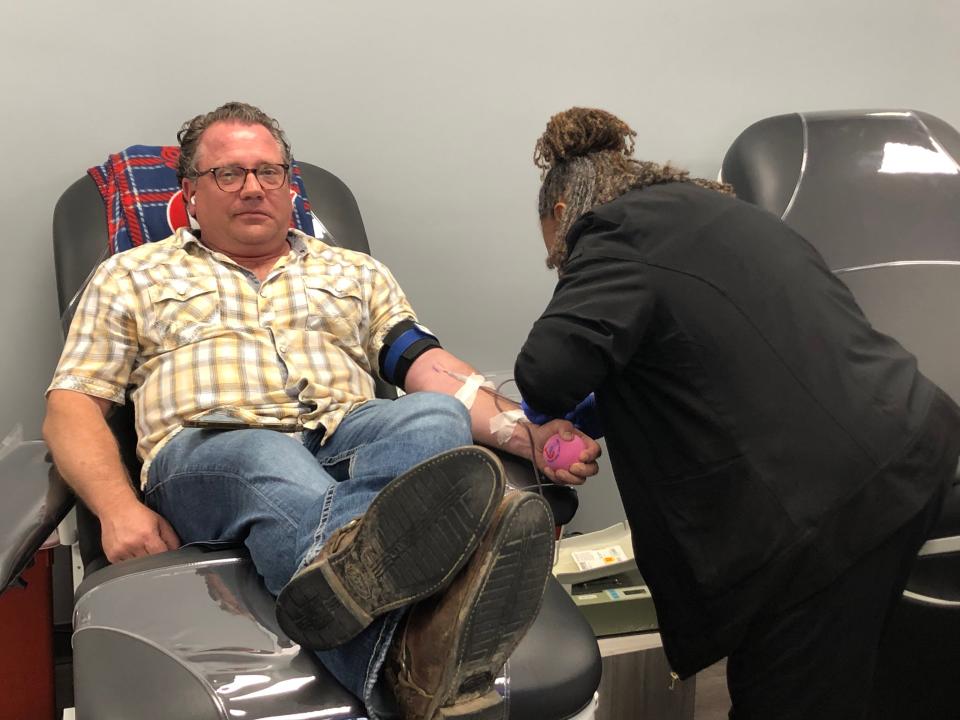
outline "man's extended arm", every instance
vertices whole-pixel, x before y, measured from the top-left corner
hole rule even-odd
[[[168,522],[140,502],[121,459],[118,447],[105,419],[112,406],[109,401],[72,390],[54,389],[48,393],[47,412],[43,426],[43,435],[61,475],[100,520],[104,553],[110,563],[177,548],[181,542]]]
[[[541,426],[529,424],[535,447],[531,449],[529,436],[521,423],[516,426],[509,440],[501,446],[490,429],[490,420],[503,410],[516,409],[518,404],[495,400],[489,393],[479,391],[470,410],[473,436],[477,442],[494,447],[499,447],[522,457],[535,458],[538,466],[552,481],[564,484],[582,484],[586,478],[596,474],[598,470],[596,460],[600,453],[600,449],[596,442],[587,436],[582,436],[587,446],[581,457],[581,462],[574,464],[570,472],[551,470],[544,465],[542,454],[544,444],[554,434],[560,432],[566,437],[574,431],[571,423],[565,420],[556,420]],[[441,348],[434,348],[422,354],[414,361],[406,375],[404,384],[406,392],[431,391],[453,395],[463,386],[463,382],[437,368],[442,368],[461,376],[468,376],[476,372],[471,366]]]
[[[402,386],[405,392],[430,391],[453,395],[463,387],[463,381],[437,368],[441,368],[461,377],[477,373],[471,366],[438,346],[437,342],[425,350],[416,346],[422,338],[437,339],[424,328],[411,328],[416,319],[404,294],[387,268],[374,260],[377,269],[370,277],[368,337],[373,341],[367,349],[370,366],[379,368],[380,375],[388,381]],[[580,484],[598,471],[596,460],[600,453],[599,445],[589,437],[583,436],[586,448],[581,455],[581,462],[573,465],[570,472],[552,470],[546,467],[542,455],[543,446],[553,434],[560,433],[567,439],[574,431],[573,424],[565,420],[556,420],[541,426],[529,424],[517,425],[508,441],[501,445],[490,428],[490,420],[504,409],[516,409],[516,403],[507,403],[510,407],[498,407],[491,395],[480,390],[470,409],[473,437],[477,442],[493,447],[500,447],[519,456],[534,459],[539,467],[551,481],[567,484]],[[399,348],[412,351],[412,358],[403,362],[390,356]],[[527,430],[532,431],[533,448]]]

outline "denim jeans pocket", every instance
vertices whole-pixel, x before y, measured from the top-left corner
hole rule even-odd
[[[358,451],[363,446],[357,446],[327,458],[317,458],[320,465],[335,481],[342,482],[352,478],[354,466]]]

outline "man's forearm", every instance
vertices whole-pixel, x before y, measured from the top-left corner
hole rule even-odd
[[[551,421],[543,425],[529,425],[521,421],[514,426],[506,442],[499,442],[490,425],[490,420],[503,411],[517,409],[516,403],[494,397],[480,389],[470,408],[472,432],[475,441],[492,447],[500,447],[515,455],[533,459],[550,480],[563,484],[582,484],[586,478],[599,472],[596,460],[600,454],[600,447],[594,440],[579,433],[586,440],[586,447],[579,460],[568,469],[561,468],[555,471],[545,467],[541,453],[545,443],[553,433],[572,433],[574,429],[572,423],[561,419]],[[472,367],[441,348],[434,348],[420,355],[410,368],[406,376],[405,389],[410,392],[421,391],[432,391],[455,395],[464,385],[463,377],[468,377],[475,372]]]
[[[110,405],[106,401],[69,390],[52,390],[48,398],[47,413],[43,426],[43,437],[51,451],[57,468],[66,481],[98,517],[131,502],[140,502],[121,459],[116,441],[105,420],[105,414]]]
[[[407,374],[406,388],[409,392],[426,390],[454,395],[465,385],[461,378],[477,373],[473,367],[446,351],[438,348],[427,352],[420,356]],[[520,409],[518,404],[505,399],[496,398],[480,388],[469,410],[473,437],[479,443],[493,447],[499,447],[522,457],[530,458],[530,444],[528,435],[520,426],[515,427],[508,441],[501,445],[490,426],[490,420],[503,411]]]

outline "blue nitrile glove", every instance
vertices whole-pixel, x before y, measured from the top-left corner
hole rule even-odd
[[[571,421],[577,429],[594,439],[598,439],[604,435],[604,431],[600,417],[598,412],[594,393],[591,393],[575,407],[573,411],[564,416]]]
[[[542,413],[538,412],[529,406],[529,405],[525,400],[521,399],[521,408],[529,421],[537,425],[542,425],[556,418],[555,417]]]
[[[562,417],[571,422],[579,430],[595,440],[603,436],[603,428],[596,407],[595,395],[591,393],[572,410]],[[529,406],[525,400],[521,400],[521,407],[525,415],[530,422],[540,425],[544,424],[556,418],[548,414],[540,413]]]

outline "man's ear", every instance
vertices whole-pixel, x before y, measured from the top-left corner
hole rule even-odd
[[[553,209],[553,216],[556,221],[561,221],[564,213],[566,209],[566,205],[563,201],[558,201],[555,205]]]
[[[181,181],[181,189],[184,202],[186,206],[187,213],[192,216],[195,216],[195,190],[192,181],[186,178]]]

